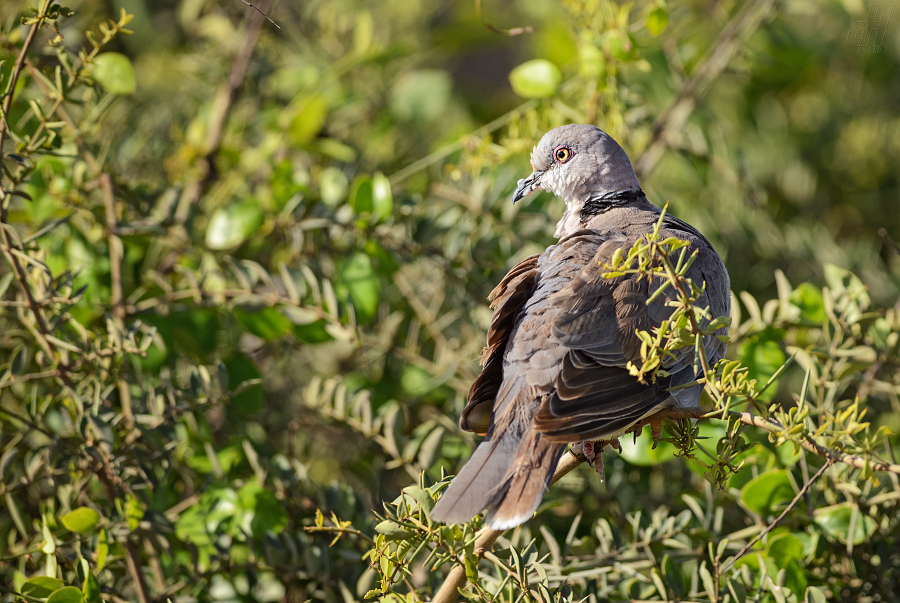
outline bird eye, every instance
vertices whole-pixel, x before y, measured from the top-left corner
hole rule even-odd
[[[555,160],[559,163],[564,163],[571,159],[573,155],[572,151],[568,148],[564,146],[559,146],[554,152],[554,156]]]

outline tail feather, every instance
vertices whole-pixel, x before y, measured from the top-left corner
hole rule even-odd
[[[507,529],[517,526],[531,518],[541,501],[548,487],[558,461],[567,445],[548,441],[539,433],[530,429],[524,434],[518,434],[508,431],[491,441],[486,441],[479,445],[468,462],[447,488],[431,513],[433,519],[447,523],[462,523],[468,521],[481,512],[488,508],[487,521],[493,529]]]
[[[513,474],[500,486],[494,489],[489,511],[486,517],[486,521],[490,527],[496,530],[503,530],[513,528],[523,523],[532,517],[548,488],[559,459],[566,448],[566,444],[549,442],[536,431],[532,431],[523,443],[519,456],[521,461]]]
[[[431,513],[433,519],[447,523],[465,523],[488,507],[491,501],[491,493],[495,486],[505,480],[516,460],[519,438],[508,434],[504,434],[483,442],[478,446],[470,459],[444,492]]]

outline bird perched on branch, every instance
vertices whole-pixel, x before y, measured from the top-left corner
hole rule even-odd
[[[472,386],[460,423],[464,429],[487,436],[432,510],[434,520],[461,524],[487,509],[486,522],[494,529],[509,529],[529,519],[538,507],[567,443],[582,444],[590,461],[598,444],[617,442],[617,437],[657,422],[660,416],[699,416],[702,384],[680,388],[701,376],[692,345],[679,349],[661,365],[667,373],[653,381],[640,382],[626,367],[629,361],[641,364],[640,341],[635,330],[650,331],[673,313],[673,286],[647,303],[661,283],[632,273],[607,279],[603,274],[617,249],[626,254],[633,244],[654,230],[662,211],[647,201],[625,151],[607,134],[593,125],[566,125],[549,131],[531,153],[532,175],[518,182],[513,203],[539,189],[563,198],[567,208],[556,228],[557,244],[518,263],[489,295],[494,313],[482,359],[483,370]],[[710,317],[727,316],[730,311],[729,275],[710,243],[693,226],[666,214],[659,234],[688,242],[688,253],[698,253],[685,276],[704,290],[695,306],[708,308]],[[726,344],[709,334],[703,343],[710,366],[723,356]]]

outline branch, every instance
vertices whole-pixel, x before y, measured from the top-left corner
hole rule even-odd
[[[837,462],[861,469],[869,468],[873,471],[890,473],[900,475],[900,464],[875,461],[870,459],[833,450],[820,445],[808,437],[799,444],[806,450],[833,462]],[[772,433],[780,433],[784,428],[775,421],[745,412],[729,411],[729,414],[739,417],[742,423],[762,428]]]
[[[809,481],[807,481],[794,498],[776,519],[762,530],[759,535],[746,545],[717,572],[717,575],[721,575],[727,570],[733,566],[735,562],[748,552],[751,548],[780,523],[795,506],[806,493],[815,481],[834,463],[829,458],[826,462]]]
[[[6,119],[11,109],[15,93],[16,85],[28,52],[38,32],[46,18],[46,11],[50,4],[50,0],[44,0],[38,16],[32,26],[26,38],[21,51],[12,70],[10,84],[6,98],[3,106],[2,123],[0,126],[0,162],[3,158],[2,148],[6,134],[9,129],[9,125]],[[1,204],[4,199],[0,199]]]
[[[260,34],[263,18],[269,18],[255,6],[249,5],[256,10],[247,16],[248,21],[242,45],[234,60],[229,77],[218,91],[211,113],[211,119],[205,142],[205,155],[200,159],[198,176],[187,186],[176,213],[176,220],[185,223],[191,210],[198,202],[215,177],[214,159],[222,142],[228,117],[232,108],[237,90],[243,81],[255,46]]]
[[[114,195],[110,175],[104,172],[100,176],[99,180],[103,192],[107,226],[110,268],[111,288],[111,303],[113,311],[113,322],[117,331],[115,339],[115,344],[120,347],[122,343],[119,339],[125,328],[125,311],[121,264],[124,256],[124,247],[120,237],[116,234],[118,222]],[[117,385],[124,421],[129,428],[133,427],[133,417],[129,382],[124,379],[119,379]]]
[[[900,474],[900,464],[877,462],[826,448],[807,439],[802,444],[805,449],[826,459],[826,464],[803,486],[798,494],[779,517],[762,532],[757,538],[738,553],[732,561],[720,570],[719,575],[730,567],[733,563],[782,520],[821,475],[825,469],[835,463],[841,463],[858,468],[868,467],[873,471]],[[444,581],[431,603],[451,603],[457,600],[458,590],[466,584],[466,575],[464,565],[455,565]],[[742,423],[762,428],[773,433],[778,433],[783,429],[778,423],[759,416],[729,410],[729,414],[737,416]],[[481,558],[504,532],[484,527],[479,533],[474,544],[475,552]],[[563,457],[559,463],[551,481],[551,485],[583,462],[585,457],[578,456],[570,450]],[[645,420],[680,419],[692,414],[685,414],[685,409],[667,409]],[[718,412],[714,415],[708,414],[697,418],[719,419]]]
[[[756,28],[764,16],[772,7],[774,0],[757,0],[744,5],[724,29],[719,37],[705,55],[689,79],[659,115],[653,125],[651,139],[634,166],[639,177],[644,176],[651,171],[660,158],[668,143],[666,136],[667,132],[680,130],[692,113],[698,99],[704,94],[707,87],[727,66],[733,53]]]

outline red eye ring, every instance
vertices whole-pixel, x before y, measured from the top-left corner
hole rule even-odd
[[[554,150],[553,155],[554,160],[558,163],[561,164],[565,163],[571,159],[574,155],[570,148],[563,146],[559,146]]]

